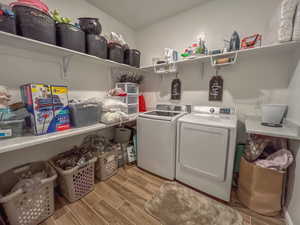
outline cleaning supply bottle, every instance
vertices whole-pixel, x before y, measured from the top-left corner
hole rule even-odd
[[[230,40],[230,44],[229,51],[236,51],[240,49],[240,39],[239,35],[235,30]]]
[[[178,74],[176,74],[176,80],[175,78],[172,82],[171,89],[171,100],[180,100],[181,98],[181,82],[179,78],[178,79]]]

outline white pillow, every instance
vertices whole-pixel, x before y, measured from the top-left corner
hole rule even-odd
[[[299,41],[300,39],[300,3],[298,3],[298,4],[295,17],[294,25],[293,40],[295,41]]]
[[[293,22],[296,11],[297,6],[298,2],[297,0],[283,0],[281,6],[280,21],[279,34],[278,36],[279,42],[285,42],[290,41],[292,40],[293,32]]]

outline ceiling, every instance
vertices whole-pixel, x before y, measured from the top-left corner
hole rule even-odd
[[[174,15],[178,13],[192,8],[208,0],[86,0],[98,8],[104,11],[110,15],[134,29],[139,30],[153,24],[158,22],[166,18]]]

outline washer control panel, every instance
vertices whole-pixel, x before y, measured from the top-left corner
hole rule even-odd
[[[193,106],[192,112],[198,113],[211,114],[221,114],[230,115],[235,113],[235,110],[233,108],[225,107],[213,107],[197,106]]]
[[[232,109],[230,108],[220,108],[220,114],[229,114],[227,115],[232,114],[234,113]]]

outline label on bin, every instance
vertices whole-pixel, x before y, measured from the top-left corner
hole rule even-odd
[[[12,135],[12,129],[0,129],[0,137],[11,137]]]

